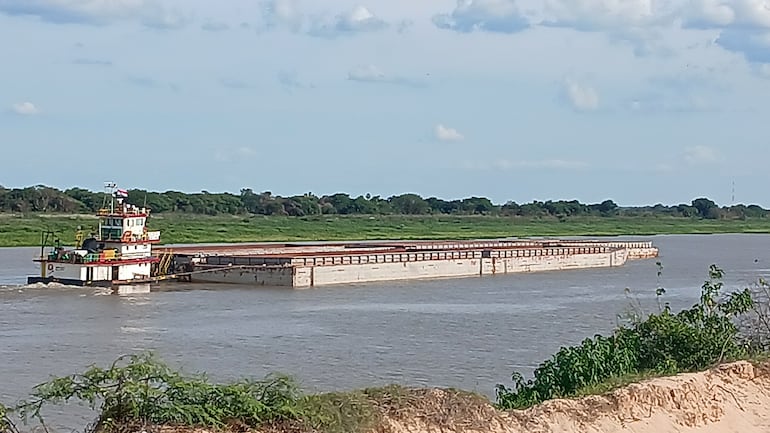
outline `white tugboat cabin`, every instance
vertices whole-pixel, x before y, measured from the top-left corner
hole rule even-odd
[[[40,277],[28,277],[28,283],[57,283],[82,286],[110,286],[135,282],[147,282],[151,280],[154,266],[159,260],[153,256],[152,245],[160,241],[160,231],[148,231],[147,225],[150,209],[125,203],[128,194],[126,190],[118,189],[114,183],[106,183],[105,188],[105,205],[97,213],[99,220],[98,232],[86,238],[79,233],[77,237],[77,243],[75,249],[64,249],[50,232],[42,234],[41,255],[35,261],[40,263]],[[50,239],[52,245],[48,245]]]

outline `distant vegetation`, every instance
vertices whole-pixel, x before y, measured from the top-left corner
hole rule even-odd
[[[619,207],[612,199],[594,204],[585,204],[575,200],[539,201],[523,204],[512,202],[495,204],[485,197],[472,197],[459,200],[445,200],[434,197],[424,198],[415,194],[402,194],[385,198],[369,195],[352,197],[344,193],[320,196],[311,194],[283,197],[266,192],[257,193],[250,189],[242,189],[240,194],[203,192],[191,194],[173,191],[159,192],[140,190],[129,190],[130,201],[134,204],[144,204],[157,213],[177,213],[214,216],[219,215],[244,215],[249,214],[283,216],[344,215],[482,215],[565,218],[583,216],[613,217],[618,216],[638,217],[651,216],[716,219],[766,218],[769,211],[757,205],[737,205],[721,207],[708,198],[698,198],[687,204],[632,207]],[[93,213],[103,205],[104,194],[74,187],[63,191],[40,185],[31,187],[11,189],[0,187],[0,213]]]

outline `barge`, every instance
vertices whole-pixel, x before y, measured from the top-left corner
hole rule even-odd
[[[575,269],[623,266],[628,260],[646,259],[658,256],[658,249],[649,241],[628,241],[558,240],[539,240],[435,241],[298,244],[260,244],[192,246],[157,249],[160,254],[173,256],[174,269],[194,282],[246,284],[250,285],[307,288],[330,285],[413,279],[466,277]]]
[[[167,280],[207,283],[227,283],[298,288],[395,280],[471,277],[546,271],[623,266],[629,260],[658,257],[658,249],[649,241],[560,240],[556,239],[517,239],[450,241],[415,241],[333,242],[283,244],[271,243],[158,247],[160,231],[148,231],[147,224],[151,209],[126,203],[128,193],[113,183],[105,183],[105,202],[98,212],[98,229],[86,237],[80,231],[76,237],[76,247],[68,249],[62,246],[51,231],[42,235],[40,256],[34,260],[40,264],[40,275],[28,277],[28,283],[56,283],[79,286],[106,286],[118,293],[132,293],[150,291],[150,283]]]

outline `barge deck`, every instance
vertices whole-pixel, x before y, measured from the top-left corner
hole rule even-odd
[[[628,260],[658,257],[658,249],[649,241],[562,240],[554,239],[515,239],[510,240],[442,241],[401,241],[288,244],[270,243],[219,245],[199,245],[153,248],[161,263],[167,263],[166,269],[160,269],[160,273],[171,278],[184,278],[193,282],[231,283],[299,288],[394,280],[467,277],[545,271],[623,266]]]

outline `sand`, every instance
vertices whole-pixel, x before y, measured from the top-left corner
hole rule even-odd
[[[505,433],[564,433],[568,432],[595,433],[614,433],[618,432],[651,433],[685,432],[690,433],[725,433],[732,432],[751,433],[770,432],[770,368],[756,367],[748,362],[737,362],[717,367],[709,371],[655,379],[628,386],[601,396],[594,396],[571,400],[553,400],[523,411],[499,412],[487,403],[474,403],[471,410],[455,401],[458,396],[448,391],[430,390],[425,400],[433,400],[414,408],[402,409],[395,413],[386,413],[384,421],[376,430],[383,433],[474,432]]]

